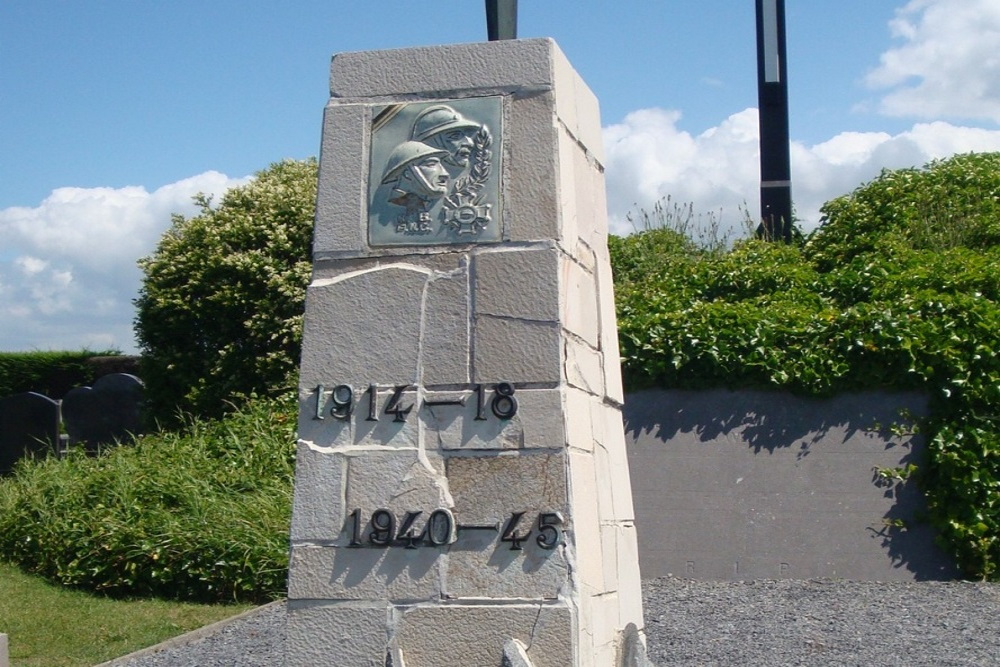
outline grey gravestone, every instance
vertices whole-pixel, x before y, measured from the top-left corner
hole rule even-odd
[[[45,396],[32,392],[27,392],[0,399],[0,474],[9,473],[18,460],[27,455],[43,455],[55,452],[55,447],[59,437],[59,403]]]
[[[62,402],[62,416],[71,443],[84,442],[88,451],[96,451],[100,446],[128,440],[141,432],[142,382],[134,375],[118,373],[104,376],[98,379],[92,387],[78,387],[67,393]]]
[[[336,55],[333,62],[321,153],[312,281],[307,295],[299,392],[300,409],[289,571],[288,665],[451,667],[506,664],[527,667],[606,667],[640,654],[643,627],[635,527],[621,413],[623,399],[607,237],[600,123],[597,100],[551,40],[537,39]]]

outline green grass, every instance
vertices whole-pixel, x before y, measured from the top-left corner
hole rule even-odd
[[[208,605],[150,600],[115,600],[65,588],[24,573],[14,566],[0,562],[0,631],[8,635],[11,667],[66,667],[98,664],[245,611],[253,605]]]

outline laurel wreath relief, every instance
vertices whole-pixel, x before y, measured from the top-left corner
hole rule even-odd
[[[492,136],[487,126],[483,125],[477,132],[473,139],[475,155],[473,157],[469,175],[456,180],[454,192],[445,201],[446,207],[453,208],[468,204],[479,205],[484,201],[481,191],[490,175],[492,167],[491,159],[492,155],[491,147],[493,140]]]

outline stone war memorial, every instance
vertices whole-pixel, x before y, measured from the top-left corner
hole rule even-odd
[[[414,667],[647,665],[634,518],[621,412],[623,401],[610,267],[598,102],[551,39],[532,39],[340,54],[331,61],[331,97],[324,116],[312,279],[307,298],[299,394],[300,420],[289,572],[288,664]]]

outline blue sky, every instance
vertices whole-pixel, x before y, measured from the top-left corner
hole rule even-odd
[[[445,0],[436,3],[293,0],[277,3],[218,0],[6,0],[0,10],[0,351],[111,346],[131,352],[132,299],[140,282],[134,261],[150,252],[175,213],[191,214],[190,196],[198,191],[217,193],[275,161],[317,154],[330,55],[339,52],[482,40],[486,34],[483,0]],[[793,195],[806,227],[817,224],[821,203],[873,177],[883,167],[909,166],[968,150],[1000,150],[1000,4],[993,0],[787,0]],[[756,73],[753,1],[519,0],[519,37],[552,36],[600,99],[605,135],[610,225],[614,231],[626,232],[625,215],[634,205],[647,206],[666,195],[735,220],[740,205],[756,208]]]

